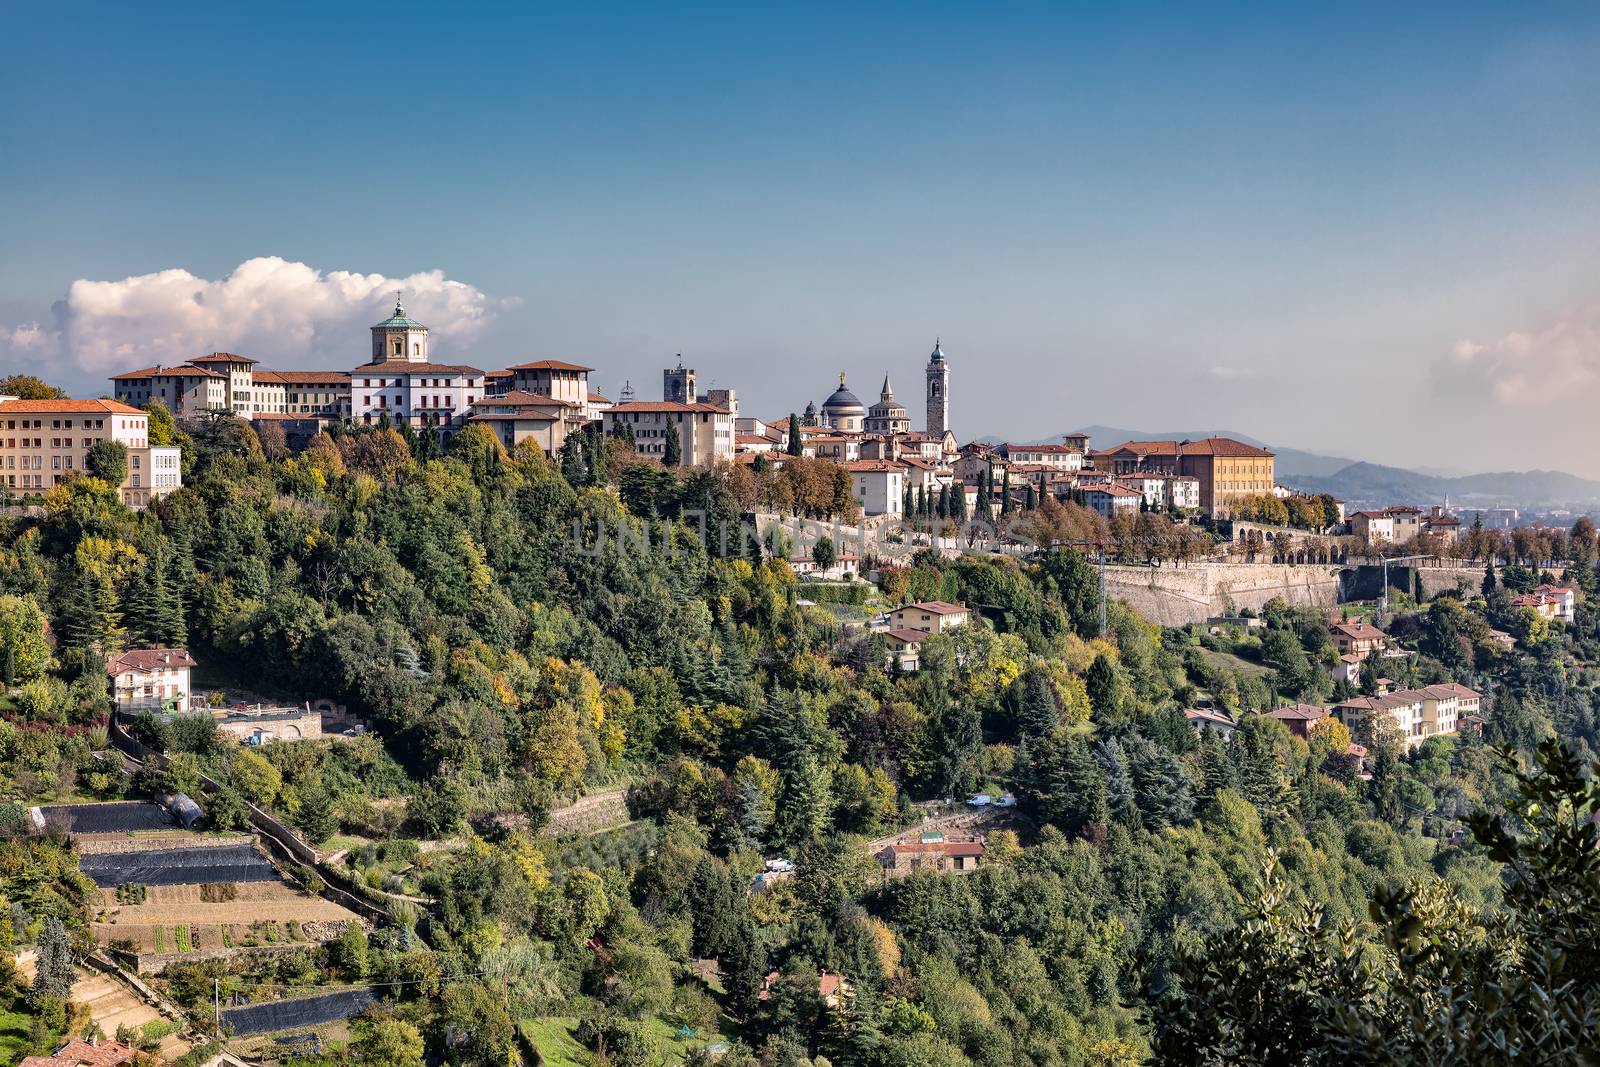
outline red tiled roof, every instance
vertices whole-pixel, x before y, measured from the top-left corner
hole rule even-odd
[[[963,604],[938,601],[917,602],[898,610],[920,610],[935,614],[948,614],[965,613],[969,611],[968,607]]]
[[[481,397],[472,401],[473,407],[579,407],[575,403],[521,390],[516,390],[501,395]]]
[[[886,637],[891,637],[906,643],[919,643],[930,636],[929,632],[904,628],[891,628],[883,632]]]
[[[117,655],[106,657],[106,667],[108,675],[114,675],[126,670],[134,670],[144,672],[165,669],[192,668],[197,664],[186,649],[152,648],[127,650]]]
[[[1270,717],[1285,720],[1300,720],[1315,721],[1327,717],[1330,713],[1327,707],[1300,703],[1275,709],[1266,714]]]
[[[484,374],[481,369],[467,365],[450,365],[412,362],[405,360],[387,360],[360,365],[353,369],[352,374],[403,375],[463,375],[476,376]]]
[[[1329,627],[1333,632],[1343,634],[1355,640],[1382,640],[1388,638],[1384,632],[1365,622],[1355,621],[1334,623]]]
[[[638,401],[614,405],[607,413],[625,413],[629,412],[650,413],[693,413],[697,412],[727,414],[727,409],[709,404],[667,401],[653,402]]]
[[[588,390],[587,395],[587,401],[591,403],[611,403],[610,399],[593,390]]]
[[[19,1067],[116,1067],[133,1062],[138,1050],[115,1041],[107,1040],[93,1044],[81,1039],[73,1039],[62,1046],[51,1056],[31,1055],[20,1061]]]
[[[511,366],[510,370],[557,370],[583,372],[591,372],[594,368],[565,361],[552,359],[543,359]]]
[[[145,416],[146,412],[118,401],[101,398],[97,399],[75,399],[41,400],[19,399],[0,403],[0,413],[65,414],[124,414]]]
[[[260,362],[252,358],[236,354],[224,352],[214,352],[207,355],[195,358],[189,361],[191,363],[212,362],[253,364]]]
[[[903,472],[905,469],[903,465],[897,462],[881,460],[857,460],[840,464],[844,469],[852,473],[876,473]]]
[[[254,381],[276,380],[288,385],[350,385],[352,375],[346,371],[320,371],[298,370],[278,371],[258,370],[253,373]]]
[[[1178,446],[1179,454],[1185,456],[1199,456],[1208,455],[1227,458],[1244,457],[1270,457],[1274,455],[1271,451],[1246,444],[1230,438],[1220,437],[1211,437],[1195,441],[1181,442]]]
[[[153,366],[112,376],[110,380],[135,380],[160,376],[171,377],[188,377],[219,378],[226,377],[217,372],[190,364],[185,364],[173,367]]]

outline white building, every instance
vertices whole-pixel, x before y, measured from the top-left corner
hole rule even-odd
[[[428,328],[406,316],[402,303],[397,301],[392,317],[372,327],[372,360],[351,370],[352,419],[362,425],[378,425],[386,415],[390,423],[437,431],[446,436],[453,434],[470,414],[474,402],[485,395],[485,372],[473,366],[436,364],[429,361]]]
[[[882,460],[860,460],[840,465],[850,474],[852,495],[865,516],[888,515],[897,516],[902,514],[907,468],[901,464]]]
[[[1067,471],[1083,470],[1085,448],[1081,442],[1088,440],[1080,435],[1070,435],[1063,444],[1024,444],[1006,443],[999,446],[1000,453],[1011,463],[1048,466]]]
[[[1396,691],[1377,696],[1357,698],[1337,705],[1334,711],[1347,726],[1353,727],[1368,715],[1388,716],[1408,750],[1420,746],[1430,737],[1457,733],[1462,716],[1480,714],[1481,694],[1456,683],[1447,683],[1416,689]]]
[[[734,417],[729,410],[709,404],[672,401],[651,402],[637,401],[614,405],[603,412],[603,425],[608,436],[614,434],[618,426],[625,425],[632,436],[636,452],[665,461],[669,428],[677,433],[682,466],[708,466],[717,461],[732,461],[734,454]]]
[[[106,668],[112,687],[116,712],[131,714],[146,710],[159,711],[169,707],[180,714],[190,710],[190,671],[196,664],[186,649],[155,648],[129,650],[106,658]]]
[[[1086,504],[1108,519],[1119,514],[1137,514],[1144,496],[1138,491],[1116,483],[1088,486],[1083,491]]]

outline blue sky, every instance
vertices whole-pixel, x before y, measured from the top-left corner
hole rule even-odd
[[[1592,5],[1144,5],[278,5],[58,5],[12,9],[0,93],[0,363],[41,368],[81,392],[103,391],[107,370],[242,345],[274,366],[353,365],[394,278],[435,318],[438,352],[488,367],[551,355],[593,364],[608,395],[629,378],[650,396],[675,352],[765,416],[823,397],[841,369],[864,396],[892,372],[902,400],[918,399],[923,359],[938,334],[952,360],[957,433],[1037,437],[1096,422],[1155,430],[1228,427],[1280,444],[1405,464],[1499,469],[1546,466],[1600,476],[1600,293],[1600,9]],[[238,269],[264,256],[306,266],[306,277]],[[135,281],[165,270],[188,272],[206,316],[183,285]]]

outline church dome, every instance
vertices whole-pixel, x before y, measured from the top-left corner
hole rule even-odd
[[[942,348],[938,339],[936,339],[935,349],[930,355],[930,362],[943,362],[945,358]]]
[[[839,386],[822,405],[822,411],[833,417],[863,417],[867,412],[862,402],[845,386],[845,376],[841,373]]]

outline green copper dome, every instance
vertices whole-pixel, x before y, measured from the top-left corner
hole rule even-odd
[[[377,324],[373,329],[394,328],[417,329],[428,329],[424,325],[408,317],[402,303],[397,299],[393,315],[389,318]]]

